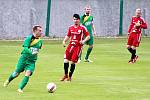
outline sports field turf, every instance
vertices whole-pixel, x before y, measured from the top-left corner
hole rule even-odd
[[[23,77],[23,73],[19,77],[12,81],[10,85],[6,88],[3,87],[3,83],[11,73],[14,69],[16,64],[22,48],[21,46],[22,42],[0,41],[0,48],[1,46],[0,53],[0,100],[150,100],[150,38],[143,38],[140,46],[138,49],[139,60],[134,64],[129,64],[127,63],[130,57],[130,55],[126,49],[125,50],[126,39],[118,39],[120,38],[112,39],[100,39],[95,40],[95,46],[92,53],[90,57],[94,62],[92,63],[86,63],[82,61],[81,63],[77,64],[75,72],[73,76],[72,82],[60,82],[59,80],[63,74],[63,56],[65,48],[63,48],[60,41],[44,41],[43,48],[39,54],[39,58],[36,65],[36,69],[32,77],[30,78],[29,83],[25,88],[23,94],[18,94],[16,91],[19,83]],[[46,91],[46,86],[48,82],[53,82],[57,84],[57,89],[55,93],[51,94]],[[84,46],[82,58],[84,56],[87,46]]]

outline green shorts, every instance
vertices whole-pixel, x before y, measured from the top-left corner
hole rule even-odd
[[[33,73],[35,69],[35,61],[31,61],[29,60],[29,56],[25,54],[22,54],[18,61],[16,68],[16,72],[19,73],[23,72],[24,71],[29,70]]]
[[[90,39],[85,43],[88,45],[93,45],[94,41],[93,36],[90,36]]]

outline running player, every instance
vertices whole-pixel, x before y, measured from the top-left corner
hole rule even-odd
[[[29,76],[31,76],[34,71],[35,67],[35,63],[37,59],[37,54],[38,56],[39,49],[41,49],[42,44],[42,40],[40,39],[42,32],[41,34],[42,30],[42,27],[38,25],[35,25],[32,30],[33,30],[33,31],[32,35],[30,35],[27,37],[26,38],[23,44],[23,49],[21,53],[21,57],[19,58],[18,63],[15,70],[4,83],[4,87],[7,87],[10,82],[18,76],[19,76],[20,73],[24,71],[25,71],[25,75],[21,83],[20,83],[17,91],[21,93],[23,93],[23,90],[26,85],[27,84],[29,80]]]

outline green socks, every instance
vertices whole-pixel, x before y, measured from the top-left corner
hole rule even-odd
[[[23,80],[22,81],[19,86],[19,90],[20,88],[21,90],[25,87],[29,80],[29,76],[24,76]],[[13,81],[12,80],[18,76],[18,73],[17,72],[13,72],[8,79],[9,82]]]
[[[88,59],[91,52],[93,48],[88,48],[85,58],[86,59]]]
[[[29,76],[25,76],[19,86],[19,90],[20,88],[21,90],[25,87],[29,80]]]
[[[14,78],[11,74],[10,77],[9,76],[8,80],[10,83],[15,77]]]
[[[8,80],[10,83],[13,79],[17,77],[18,73],[17,72],[13,72],[8,79]]]

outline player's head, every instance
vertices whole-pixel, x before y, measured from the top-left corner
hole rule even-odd
[[[141,14],[141,9],[139,8],[137,8],[135,12],[136,16],[136,17],[140,17],[142,13]]]
[[[73,20],[75,25],[79,25],[80,23],[80,18],[79,14],[74,14],[73,16]]]
[[[33,31],[33,35],[38,38],[39,37],[42,35],[42,26],[38,25],[34,25],[36,26],[33,26],[32,31]]]
[[[89,5],[85,7],[85,14],[88,15],[91,13],[91,7]]]

